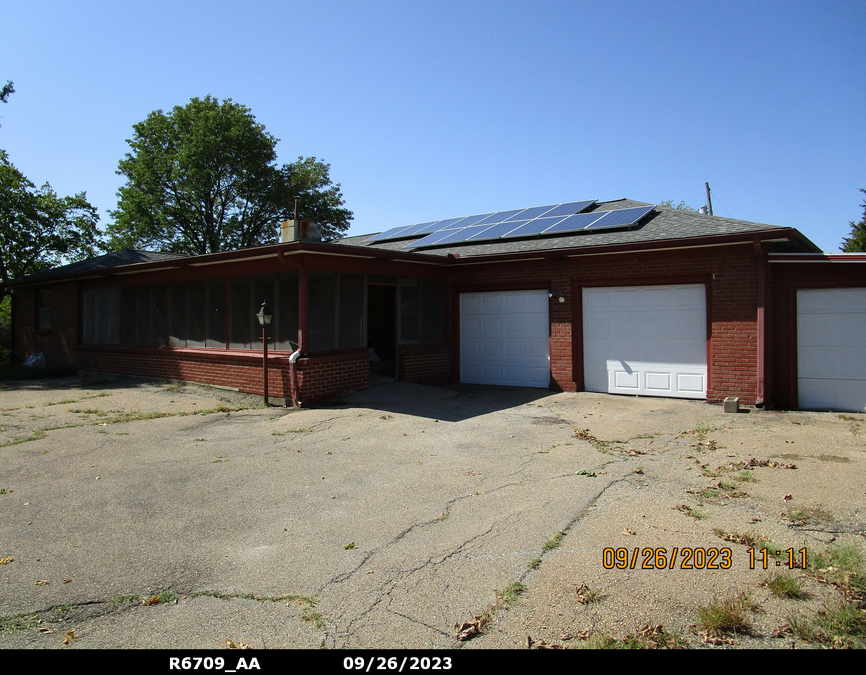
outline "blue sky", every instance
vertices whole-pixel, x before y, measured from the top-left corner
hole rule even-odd
[[[155,109],[167,110],[208,94],[245,104],[276,138],[281,163],[311,155],[327,161],[355,218],[350,234],[369,233],[424,220],[589,198],[704,203],[704,182],[711,183],[715,214],[798,228],[824,250],[834,251],[863,213],[861,188],[866,188],[866,4],[862,0],[826,2],[625,2],[444,0],[275,2],[101,2],[1,0],[0,81],[14,80],[16,91],[0,109],[0,147],[33,183],[49,182],[62,195],[84,190],[108,223],[122,179],[115,172],[135,125]]]

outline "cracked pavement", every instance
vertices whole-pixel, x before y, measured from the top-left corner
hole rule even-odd
[[[604,547],[727,546],[713,531],[760,527],[776,540],[826,544],[846,536],[860,546],[864,527],[862,415],[758,412],[735,416],[702,402],[477,387],[433,388],[403,383],[375,386],[329,407],[311,409],[259,408],[259,399],[217,389],[115,378],[3,384],[0,393],[0,556],[14,560],[0,566],[0,648],[221,648],[228,640],[263,648],[451,648],[526,647],[527,636],[567,645],[586,629],[628,634],[646,622],[663,623],[700,647],[693,626],[696,606],[708,597],[759,584],[758,574],[744,566],[745,547],[735,547],[736,570],[709,572],[604,570],[600,558]],[[793,454],[804,471],[759,468],[745,498],[702,499],[709,469],[726,462]],[[795,527],[779,516],[785,493],[832,516]],[[488,614],[485,631],[469,643],[455,639],[455,625]],[[600,590],[604,601],[588,605],[575,601],[575,589],[583,582]],[[499,598],[510,582],[520,582],[522,595],[506,605]],[[706,521],[690,517],[679,505],[706,512]],[[72,629],[77,640],[65,647],[61,638]]]

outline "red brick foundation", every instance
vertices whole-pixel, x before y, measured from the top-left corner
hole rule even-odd
[[[450,351],[448,345],[403,345],[399,347],[399,363],[398,367],[399,379],[415,383],[434,386],[444,384],[449,381],[450,371]]]
[[[79,369],[92,371],[115,373],[169,380],[186,381],[227,387],[251,394],[263,394],[263,370],[261,352],[254,352],[157,347],[153,348],[91,346],[79,346],[74,356]],[[369,352],[365,349],[301,358],[296,365],[299,390],[297,399],[306,405],[326,402],[369,386]],[[269,355],[268,397],[287,399],[287,404],[293,399],[291,368],[288,354],[281,353],[277,356]]]

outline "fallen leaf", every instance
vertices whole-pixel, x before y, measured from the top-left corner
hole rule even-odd
[[[0,564],[6,564],[10,563],[14,561],[14,558],[11,557],[8,557],[0,559]]]
[[[533,640],[531,636],[527,636],[527,649],[548,650],[561,650],[566,648],[558,643],[551,643],[541,639],[539,640]]]
[[[154,595],[142,601],[142,604],[149,606],[157,604],[161,602],[159,595]]]
[[[38,628],[38,631],[42,633],[48,634],[49,633],[53,633],[53,629],[44,627],[40,627],[42,628]]]
[[[38,586],[50,584],[49,580],[37,580],[34,584]]]
[[[472,621],[459,624],[455,624],[455,636],[457,640],[465,641],[470,639],[481,633],[482,629],[489,619],[488,615],[479,615]]]
[[[67,584],[72,582],[72,580],[70,579],[64,579],[63,582],[63,584]]]
[[[230,639],[226,639],[226,644],[228,649],[239,649],[243,650],[250,649],[250,646],[238,641],[234,641]]]
[[[783,501],[789,501],[793,499],[793,498],[791,494],[787,494],[783,497]]]
[[[633,530],[629,528],[623,528],[622,534],[627,536],[632,535],[636,535],[636,531]]]
[[[75,629],[72,629],[65,634],[62,642],[64,645],[68,645],[75,641],[76,639],[74,632]]]
[[[344,546],[344,550],[349,550],[357,548],[355,542],[350,542]]]

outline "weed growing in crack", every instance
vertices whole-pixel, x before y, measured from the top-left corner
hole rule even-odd
[[[758,611],[759,608],[746,593],[741,592],[736,596],[724,599],[715,599],[708,605],[699,608],[697,628],[711,635],[717,635],[721,633],[751,633],[752,623],[749,614]]]
[[[544,552],[548,552],[557,549],[561,545],[561,541],[564,535],[564,531],[560,531],[555,535],[545,542],[543,549]]]
[[[708,517],[702,512],[696,509],[685,504],[681,504],[674,508],[684,513],[688,516],[696,520],[703,520]]]
[[[763,535],[752,533],[736,533],[738,532],[729,533],[719,528],[715,528],[713,531],[716,536],[727,542],[741,544],[750,547],[755,547],[768,541]]]
[[[521,582],[514,580],[510,580],[504,589],[497,592],[497,604],[503,607],[507,607],[514,603],[526,590],[526,588]]]
[[[762,583],[775,597],[782,598],[797,599],[803,597],[803,591],[797,578],[788,573],[779,572],[771,575]]]
[[[787,617],[787,629],[795,636],[807,642],[821,644],[835,648],[860,649],[866,648],[866,612],[852,604],[835,601],[828,601],[812,620],[800,615]]]

